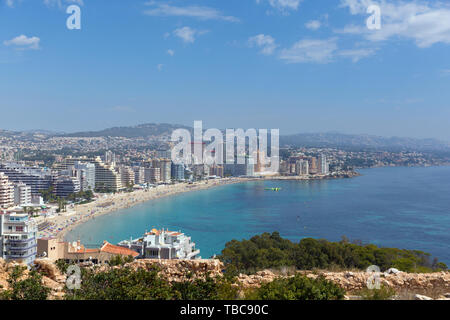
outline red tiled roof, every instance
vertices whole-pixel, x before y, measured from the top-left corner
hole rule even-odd
[[[140,254],[130,249],[114,245],[111,244],[106,241],[104,241],[104,243],[102,247],[100,249],[101,252],[104,252],[112,254],[123,255],[127,256],[131,255],[134,258],[138,256]]]

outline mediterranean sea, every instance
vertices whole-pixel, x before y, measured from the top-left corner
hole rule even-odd
[[[270,181],[248,182],[186,193],[150,201],[133,207],[98,217],[78,226],[66,235],[66,240],[72,241],[79,239],[88,246],[98,246],[105,240],[115,244],[123,239],[136,238],[153,228],[165,228],[176,231],[180,230],[193,238],[204,259],[220,253],[227,241],[246,239],[261,233],[277,231],[284,237],[296,242],[305,237],[322,238],[332,241],[339,241],[344,235],[352,240],[360,240],[364,243],[372,243],[380,246],[422,250],[430,253],[441,261],[450,264],[450,167],[388,167],[360,170],[362,176],[349,179],[298,181]],[[278,192],[264,190],[272,187],[282,187]]]

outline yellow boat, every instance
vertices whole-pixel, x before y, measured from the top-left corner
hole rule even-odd
[[[280,187],[276,187],[274,188],[265,188],[265,190],[272,191],[279,191],[282,189]]]

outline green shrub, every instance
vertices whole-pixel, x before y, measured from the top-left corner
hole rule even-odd
[[[288,278],[279,278],[269,283],[263,284],[260,288],[249,291],[246,295],[246,299],[261,300],[340,300],[344,298],[344,290],[337,285],[321,277],[313,279],[297,274],[296,276]]]
[[[233,274],[244,273],[250,274],[262,269],[279,269],[283,267],[295,267],[300,270],[323,269],[358,269],[363,270],[372,265],[377,265],[384,271],[393,267],[406,272],[427,272],[447,270],[447,265],[434,259],[431,263],[430,254],[421,251],[392,248],[380,248],[374,245],[364,245],[360,243],[351,243],[345,238],[339,242],[331,242],[321,239],[306,238],[297,243],[281,238],[278,232],[271,233],[265,233],[259,236],[255,236],[248,240],[237,241],[233,240],[227,243],[219,258]]]
[[[362,297],[363,300],[387,300],[391,298],[396,295],[396,293],[394,289],[384,285],[381,285],[380,289],[367,289],[369,288],[364,289],[359,292],[358,291],[358,295]]]
[[[88,269],[82,269],[82,280],[80,289],[70,290],[66,289],[66,299],[73,300],[167,300],[172,298],[171,288],[168,282],[158,276],[158,269],[149,270],[149,271],[142,269],[134,270],[130,268],[112,268],[106,271],[98,272]]]
[[[67,267],[68,269],[69,265],[66,261],[62,259],[58,259],[55,263],[56,266],[61,273],[65,274],[67,271]]]
[[[111,266],[122,266],[133,261],[134,259],[131,255],[123,257],[122,255],[117,255],[115,256],[109,260],[108,264]]]
[[[231,284],[233,284],[232,280],[222,277],[217,277],[213,278],[208,275],[205,279],[187,280],[180,282],[176,282],[172,284],[173,295],[174,299],[181,300],[232,300],[238,298],[238,289]]]
[[[17,266],[10,271],[8,280],[9,289],[2,292],[0,292],[0,300],[46,300],[50,291],[50,289],[44,286],[42,282],[42,276],[37,272],[33,270],[27,275],[29,276],[24,276],[24,272],[27,267]]]
[[[110,268],[104,271],[98,271],[82,268],[82,276],[81,289],[73,290],[66,289],[66,299],[73,300],[227,300],[236,299],[238,295],[238,291],[236,287],[232,285],[232,280],[225,277],[219,277],[213,278],[208,276],[204,279],[193,279],[188,275],[184,281],[170,284],[167,279],[160,277],[157,268],[150,270],[140,269],[134,270],[125,266],[124,268]]]

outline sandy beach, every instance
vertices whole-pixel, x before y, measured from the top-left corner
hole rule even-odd
[[[157,187],[143,190],[138,190],[131,192],[122,192],[114,194],[96,194],[96,200],[87,204],[68,206],[67,211],[52,217],[37,220],[38,224],[47,223],[48,227],[38,232],[38,238],[49,237],[56,237],[63,240],[67,232],[68,232],[76,226],[89,220],[101,215],[106,214],[122,209],[129,208],[138,204],[156,199],[186,192],[196,191],[224,185],[248,181],[251,179],[245,178],[225,178],[221,179],[196,182],[192,184],[184,183],[180,183],[172,185],[161,185]]]

